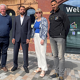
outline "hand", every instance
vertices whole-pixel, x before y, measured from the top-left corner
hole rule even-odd
[[[29,39],[26,39],[26,44],[27,44],[31,41]]]
[[[12,39],[12,43],[15,44],[15,39]]]
[[[43,45],[44,44],[44,40],[41,40],[40,44]]]
[[[33,43],[34,42],[34,38],[32,38]]]

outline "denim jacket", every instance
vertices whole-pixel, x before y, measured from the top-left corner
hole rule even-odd
[[[41,19],[40,26],[39,24],[40,30],[39,35],[41,39],[45,40],[47,36],[48,28],[48,23],[46,18],[42,17]],[[32,34],[32,39],[34,37],[35,31],[34,27],[33,25]],[[35,24],[37,20],[37,18],[34,23]]]

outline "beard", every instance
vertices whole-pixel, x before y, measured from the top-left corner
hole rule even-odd
[[[22,15],[23,15],[26,13],[24,12],[19,13]]]

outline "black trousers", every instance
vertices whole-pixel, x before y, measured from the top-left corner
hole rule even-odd
[[[0,38],[0,55],[1,63],[1,67],[5,67],[6,66],[7,56],[7,51],[9,44],[9,38]]]
[[[20,42],[21,43],[23,51],[23,59],[24,63],[23,67],[28,67],[28,45],[30,44],[23,43],[22,44],[21,39],[19,42],[15,42],[14,49],[14,54],[13,59],[14,67],[18,67],[18,54],[20,46]]]

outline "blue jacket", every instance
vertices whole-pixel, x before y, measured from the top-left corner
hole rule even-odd
[[[9,38],[9,34],[12,27],[12,20],[10,16],[8,15],[2,16],[0,13],[0,37],[4,37]]]
[[[42,17],[41,19],[40,26],[39,24],[40,30],[39,35],[41,39],[45,40],[47,36],[48,27],[48,23],[46,18]],[[33,26],[32,33],[32,37],[34,37],[35,31],[34,27]],[[37,20],[36,18],[34,25],[35,24]]]

